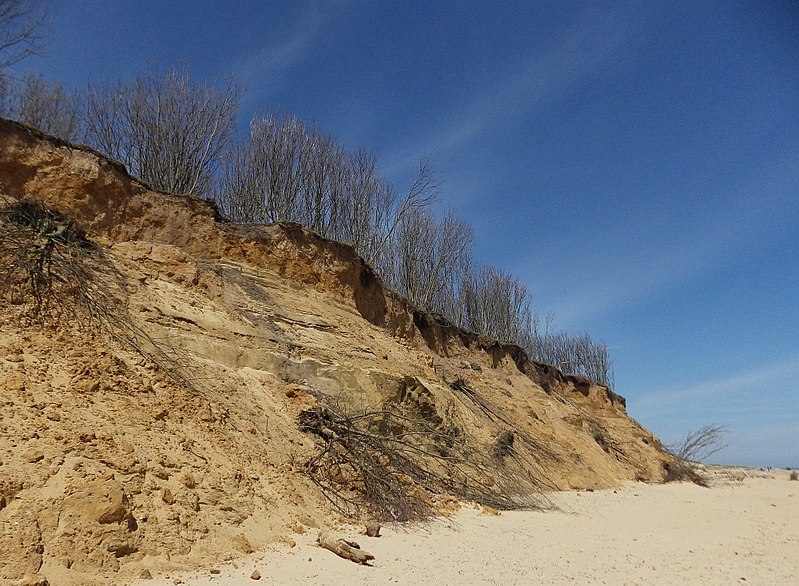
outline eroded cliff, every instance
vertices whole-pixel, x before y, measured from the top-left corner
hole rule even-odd
[[[297,416],[318,406],[321,396],[362,411],[390,404],[399,405],[468,446],[504,446],[510,432],[517,438],[514,462],[497,464],[527,475],[542,489],[602,488],[627,480],[660,481],[667,458],[656,438],[626,415],[624,400],[606,388],[532,361],[517,347],[481,338],[414,308],[387,289],[351,247],[324,239],[295,225],[243,226],[226,222],[207,201],[155,193],[126,174],[124,168],[86,148],[67,144],[15,123],[0,120],[0,208],[32,200],[73,220],[113,269],[116,281],[111,314],[124,316],[124,331],[78,317],[33,323],[24,299],[0,293],[0,552],[0,581],[46,578],[55,584],[102,582],[136,576],[144,569],[183,567],[252,550],[301,530],[345,521],[305,473],[304,463],[319,449],[320,437],[300,430]],[[435,507],[449,500],[449,495],[429,493],[426,497]]]

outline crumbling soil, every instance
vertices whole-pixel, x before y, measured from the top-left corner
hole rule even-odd
[[[0,583],[103,584],[237,557],[311,527],[330,528],[345,521],[304,472],[304,464],[318,448],[320,439],[299,429],[297,417],[324,396],[358,408],[393,401],[436,425],[460,430],[475,445],[498,446],[500,460],[511,449],[524,451],[523,469],[545,489],[603,488],[628,480],[661,481],[667,456],[654,436],[626,415],[623,399],[608,389],[529,361],[521,350],[457,330],[440,317],[424,316],[390,291],[350,247],[324,239],[295,225],[239,226],[225,222],[207,202],[155,193],[92,151],[51,139],[23,126],[0,119],[0,205],[30,198],[76,221],[91,242],[102,248],[121,280],[111,322],[79,316],[42,323],[31,320],[23,302],[0,296]],[[429,494],[430,503],[444,505],[450,496]]]

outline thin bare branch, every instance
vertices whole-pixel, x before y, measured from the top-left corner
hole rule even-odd
[[[210,195],[213,181],[223,155],[229,146],[242,88],[233,78],[217,84],[193,84],[186,73],[173,69],[162,74],[151,72],[141,74],[132,82],[120,82],[114,86],[88,86],[87,141],[97,149],[124,163],[132,173],[156,189],[170,193]]]
[[[39,32],[46,16],[45,10],[39,7],[39,2],[32,0],[0,0],[0,71],[11,67],[29,56],[38,52],[42,46],[42,40]]]

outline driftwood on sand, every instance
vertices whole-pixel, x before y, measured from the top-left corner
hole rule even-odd
[[[374,559],[374,556],[360,549],[360,545],[353,541],[346,540],[328,531],[323,531],[318,534],[317,541],[318,545],[335,553],[339,556],[359,564],[368,564],[369,561]]]

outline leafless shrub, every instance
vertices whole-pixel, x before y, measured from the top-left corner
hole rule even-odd
[[[257,116],[250,122],[250,131],[246,141],[237,147],[226,160],[225,175],[218,199],[223,209],[236,221],[245,222],[272,223],[282,221],[295,221],[318,231],[325,223],[320,222],[315,227],[302,213],[306,207],[303,201],[305,182],[310,179],[312,170],[315,165],[335,164],[327,158],[333,156],[318,141],[319,135],[294,116],[271,115]],[[322,184],[323,199],[327,200],[331,197],[330,186]],[[320,213],[329,208],[329,202],[317,200]]]
[[[789,477],[791,481],[799,481],[799,472],[798,472],[795,470],[791,471],[791,472]]]
[[[690,482],[705,487],[709,486],[707,479],[698,470],[694,463],[676,459],[676,460],[664,464],[665,475],[664,482]]]
[[[319,437],[318,452],[306,462],[306,470],[309,476],[337,508],[350,516],[365,516],[384,521],[410,521],[428,519],[436,514],[431,495],[448,494],[500,509],[532,508],[540,504],[536,488],[529,478],[493,457],[487,446],[471,445],[456,429],[443,430],[420,418],[408,417],[389,404],[377,409],[367,409],[355,414],[332,408],[328,399],[315,408],[303,411],[299,417],[299,429]]]
[[[14,108],[15,110],[14,97],[14,88],[13,79],[9,76],[0,72],[0,116],[7,118],[13,118]]]
[[[501,341],[510,342],[517,342],[524,332],[531,328],[533,316],[530,306],[529,291],[523,283],[511,275],[494,267],[487,266],[475,271],[470,271],[462,282],[460,292],[463,314],[462,326],[479,334],[489,336]]]
[[[674,456],[675,460],[664,465],[666,474],[665,478],[666,482],[679,481],[690,481],[702,486],[708,486],[707,480],[701,473],[697,463],[728,446],[724,438],[727,428],[714,424],[703,427],[696,431],[689,432],[683,441],[675,445],[668,447],[668,451]]]
[[[294,115],[273,113],[256,116],[251,122],[249,135],[227,158],[222,180],[216,196],[222,209],[237,222],[264,222],[295,221],[326,237],[351,244],[370,264],[377,265],[386,255],[396,229],[400,222],[415,211],[429,206],[439,194],[431,161],[422,160],[406,195],[400,199],[377,168],[377,156],[361,148],[351,152],[337,144],[332,137],[306,124]]]
[[[229,79],[217,85],[193,83],[186,73],[173,69],[162,74],[151,72],[142,73],[132,82],[119,82],[114,86],[88,86],[87,140],[93,147],[121,162],[134,174],[154,188],[168,193],[210,195],[213,177],[219,166],[222,154],[228,147],[242,89],[235,80]]]
[[[68,141],[74,141],[80,139],[83,103],[80,93],[66,91],[61,83],[48,81],[40,75],[28,75],[19,80],[15,80],[9,77],[0,77],[0,115],[14,119],[37,128],[46,133]]]
[[[727,447],[728,445],[724,438],[726,433],[726,428],[723,426],[712,424],[703,427],[696,431],[689,432],[683,441],[668,448],[678,459],[694,462],[703,461],[711,455]]]
[[[371,264],[375,265],[381,257],[384,249],[391,240],[395,230],[406,217],[414,212],[426,209],[436,201],[441,193],[433,161],[425,157],[420,160],[417,171],[405,195],[397,205],[393,193],[391,193],[390,208],[391,213],[379,220],[378,224],[381,229],[373,247],[364,254],[367,261]]]
[[[388,244],[378,262],[378,268],[390,286],[416,306],[434,312],[452,316],[458,313],[457,299],[460,279],[469,271],[469,251],[472,241],[471,228],[451,212],[439,221],[428,210],[418,209],[409,212],[399,223],[392,239]]]
[[[575,335],[564,332],[539,334],[535,331],[522,345],[527,348],[531,356],[535,360],[556,366],[565,373],[585,376],[593,381],[611,388],[613,384],[612,362],[607,346],[604,342],[596,342],[586,333]]]

